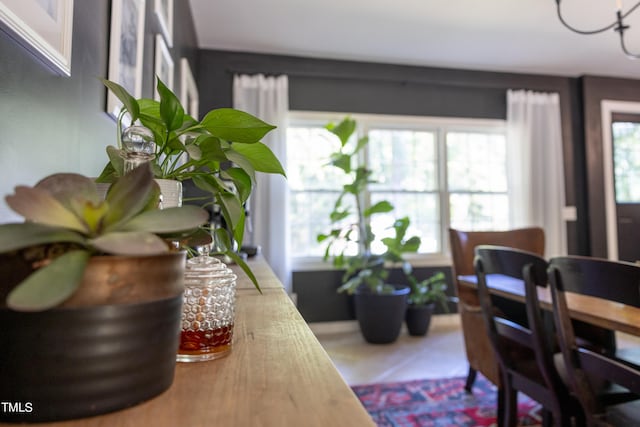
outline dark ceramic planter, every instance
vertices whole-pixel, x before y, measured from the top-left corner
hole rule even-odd
[[[409,304],[406,311],[405,320],[408,331],[411,336],[425,336],[428,332],[432,316],[435,308],[435,304],[431,303],[432,304],[418,305]]]
[[[386,344],[394,342],[398,337],[404,320],[407,303],[409,288],[404,286],[397,286],[395,291],[391,294],[386,294],[382,295],[369,292],[368,289],[358,290],[355,294],[354,298],[356,317],[358,321],[362,335],[367,342],[375,344]]]
[[[38,422],[64,420],[92,416],[133,406],[160,394],[172,384],[176,362],[182,306],[182,277],[184,273],[184,254],[175,253],[151,257],[132,257],[117,263],[116,257],[102,257],[89,267],[85,280],[101,282],[90,284],[88,293],[79,292],[75,302],[65,302],[65,306],[38,313],[16,312],[0,306],[0,401],[19,405],[22,410],[0,411],[0,421],[19,422]],[[113,302],[104,306],[97,303],[97,295],[105,296]],[[150,288],[149,292],[140,289],[140,285]],[[145,277],[141,284],[134,283]]]

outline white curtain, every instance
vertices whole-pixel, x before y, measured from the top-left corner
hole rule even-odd
[[[539,226],[544,229],[546,242],[545,253],[547,257],[566,255],[567,249],[566,226],[563,215],[565,203],[565,191],[559,95],[555,93],[539,93],[521,90],[508,90],[507,96],[507,173],[509,177],[511,225],[515,227],[532,226]]]
[[[279,175],[257,173],[257,184],[249,203],[249,216],[246,242],[260,247],[263,255],[284,285],[286,290],[290,293],[291,279],[291,271],[289,257],[289,239],[287,226],[288,192],[285,178]],[[233,104],[234,108],[250,113],[264,121],[278,127],[263,138],[262,142],[268,145],[286,169],[286,136],[288,105],[288,79],[285,75],[268,77],[260,75],[235,75],[233,86]]]

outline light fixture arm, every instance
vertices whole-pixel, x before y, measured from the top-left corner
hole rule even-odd
[[[619,33],[620,37],[621,48],[627,57],[634,59],[640,59],[640,54],[631,53],[626,47],[624,40],[624,32],[630,27],[624,24],[623,20],[640,6],[640,0],[624,14],[619,8],[616,12],[616,20],[612,23],[606,26],[597,29],[589,30],[583,30],[574,27],[567,22],[562,15],[561,10],[561,0],[555,0],[557,9],[557,15],[560,22],[568,29],[576,33],[584,35],[591,35],[600,33],[612,29]]]

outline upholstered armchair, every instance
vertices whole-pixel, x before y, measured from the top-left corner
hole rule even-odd
[[[478,371],[495,384],[500,387],[500,378],[497,361],[489,339],[476,289],[459,285],[458,276],[475,275],[473,263],[475,247],[479,245],[494,245],[510,247],[534,253],[543,256],[545,241],[544,230],[536,227],[503,231],[462,231],[449,228],[450,245],[453,264],[453,272],[454,282],[459,300],[458,308],[461,318],[461,322],[469,368],[465,389],[470,392]],[[498,298],[494,305],[499,309],[509,309],[509,304],[517,304],[512,301]]]

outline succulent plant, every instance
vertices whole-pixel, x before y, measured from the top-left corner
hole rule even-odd
[[[93,180],[78,174],[66,173],[50,175],[39,182],[33,187],[19,186],[15,188],[15,193],[5,198],[7,205],[26,219],[24,223],[0,224],[0,253],[8,252],[40,245],[63,243],[69,244],[71,248],[35,271],[13,289],[7,297],[7,306],[15,310],[30,311],[40,311],[56,306],[73,294],[79,285],[90,258],[95,255],[150,255],[169,251],[171,247],[170,238],[174,239],[186,236],[208,220],[208,213],[198,206],[185,206],[177,208],[158,209],[160,192],[148,165],[139,167],[121,177],[112,184],[104,200],[99,194]]]

